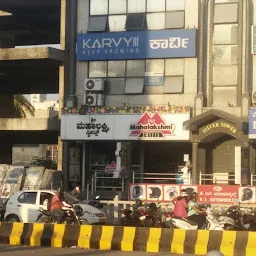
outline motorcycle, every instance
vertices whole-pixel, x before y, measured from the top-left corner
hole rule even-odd
[[[160,209],[161,209],[161,205],[159,203],[158,207],[155,203],[150,203],[149,205],[145,204],[146,209],[147,211],[146,218],[144,222],[144,226],[149,227],[162,227],[162,215]]]
[[[144,206],[137,207],[136,205],[132,205],[133,211],[129,209],[121,209],[120,214],[120,224],[123,226],[145,226],[145,221],[148,213],[147,212]]]
[[[227,217],[233,220],[234,222],[234,227],[230,229],[232,230],[243,231],[256,231],[256,216],[253,214],[247,214],[240,208],[240,204],[230,206],[224,216],[227,218]]]
[[[82,208],[78,205],[73,206],[75,207],[62,207],[63,212],[64,210],[63,224],[72,225],[74,224],[79,225],[83,225],[88,223],[89,222],[85,219],[80,218],[82,217],[84,213]],[[57,219],[57,216],[54,216],[51,211],[47,210],[42,209],[44,208],[39,208],[39,213],[40,211],[38,218],[36,222],[39,223],[56,223]]]
[[[168,216],[171,217],[171,218],[169,222],[166,223],[171,227],[187,230],[197,230],[198,228],[198,224],[185,218],[174,217]],[[206,208],[205,212],[206,220],[206,224],[205,229],[210,230],[224,230],[224,229],[218,220],[215,216],[212,209],[211,205],[207,205]]]

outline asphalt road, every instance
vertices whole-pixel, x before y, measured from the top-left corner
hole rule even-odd
[[[178,254],[160,253],[151,253],[135,252],[131,252],[109,251],[104,251],[90,250],[75,248],[63,249],[53,248],[39,247],[17,246],[0,245],[0,255],[3,256],[152,256],[156,255],[167,256],[173,255],[174,256]],[[192,256],[194,255],[188,254],[183,254],[186,256]]]

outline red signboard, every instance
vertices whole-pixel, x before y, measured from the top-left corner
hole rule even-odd
[[[237,185],[190,185],[168,184],[146,184],[142,183],[140,184],[129,184],[129,200],[133,200],[138,199],[145,201],[154,201],[171,202],[173,198],[174,198],[180,195],[182,189],[186,189],[189,194],[194,191],[198,193],[199,196],[198,201],[199,203],[204,204],[208,203],[211,204],[232,204],[238,200],[242,203],[249,204],[251,203],[256,204],[256,187],[246,186],[241,187]]]
[[[239,191],[239,186],[235,185],[228,186],[208,185],[202,185],[198,186],[198,192],[199,198],[198,202],[201,203],[223,204],[228,204],[236,202],[239,198],[238,189]]]

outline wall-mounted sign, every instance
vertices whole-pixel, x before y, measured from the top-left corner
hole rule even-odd
[[[159,201],[170,202],[174,198],[180,195],[182,189],[186,189],[188,194],[194,191],[198,193],[199,197],[198,199],[199,203],[204,204],[208,203],[213,204],[234,204],[238,199],[243,204],[256,203],[256,187],[247,186],[231,185],[200,185],[194,186],[190,185],[186,186],[174,184],[144,184],[146,183],[141,184],[129,184],[129,200],[134,200],[139,199],[147,201]],[[151,191],[154,190],[154,193]]]
[[[256,109],[250,109],[249,112],[249,139],[256,139]]]
[[[149,31],[122,32],[114,33],[97,33],[77,34],[77,61],[100,60],[134,59],[168,58],[196,57],[196,29],[177,29],[173,30]]]
[[[235,126],[227,122],[223,121],[217,121],[215,122],[214,122],[203,127],[202,132],[206,134],[207,133],[213,130],[218,128],[222,128],[226,129],[232,133],[235,134],[237,133],[237,130]]]
[[[183,129],[183,122],[187,121],[190,117],[190,114],[186,113],[182,114],[162,114],[156,111],[152,113],[145,112],[141,114],[134,114],[126,115],[118,114],[114,115],[110,114],[82,115],[62,115],[61,124],[61,140],[115,140],[119,141],[140,140],[172,140],[189,141],[189,131]]]
[[[164,75],[163,73],[149,72],[145,72],[145,85],[148,86],[162,86],[164,83]]]

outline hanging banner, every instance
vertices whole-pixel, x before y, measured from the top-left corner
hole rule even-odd
[[[198,193],[198,203],[205,204],[233,204],[239,200],[241,204],[247,204],[256,203],[256,187],[249,186],[245,186],[241,187],[238,185],[189,185],[167,184],[129,184],[129,200],[134,200],[139,199],[145,201],[152,201],[171,202],[175,197],[180,196],[181,190],[186,189],[187,193],[190,194],[194,192]]]

